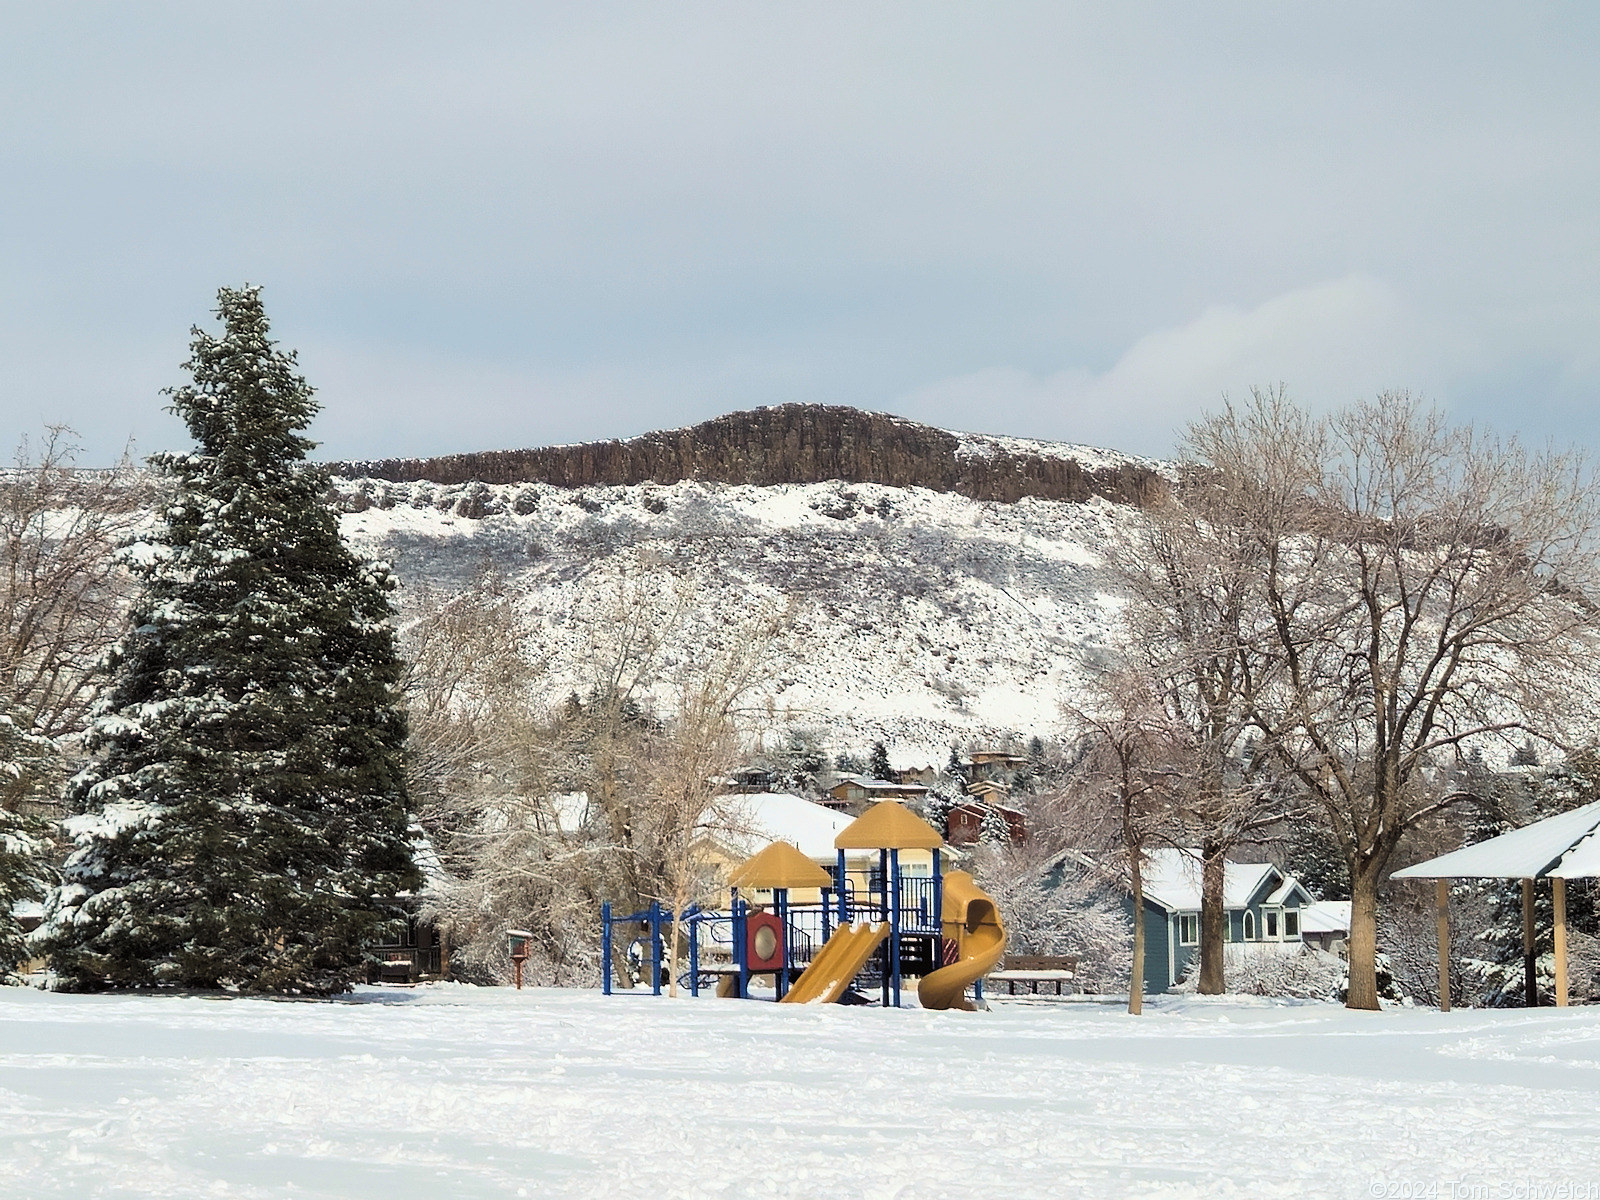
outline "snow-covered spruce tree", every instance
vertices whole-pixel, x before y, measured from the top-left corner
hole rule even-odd
[[[875,741],[871,749],[868,764],[868,772],[874,778],[893,782],[893,773],[885,744],[881,741]]]
[[[952,809],[971,800],[958,776],[945,773],[938,777],[924,799],[923,806],[925,818],[943,834],[948,834],[949,813]]]
[[[14,909],[18,902],[34,901],[43,897],[47,876],[45,867],[46,845],[44,824],[33,811],[39,800],[58,793],[61,779],[59,752],[53,742],[29,730],[23,721],[8,713],[0,713],[0,983],[11,982],[13,969],[27,954],[25,939]]]
[[[1003,847],[1011,841],[1009,825],[999,810],[992,806],[985,806],[980,825],[980,841],[985,845],[993,847]]]
[[[219,291],[220,337],[194,329],[189,383],[168,393],[198,445],[192,452],[157,455],[152,461],[171,487],[159,526],[127,554],[144,584],[127,633],[110,656],[108,680],[86,739],[93,758],[68,791],[81,814],[66,822],[75,843],[37,939],[66,987],[169,986],[328,994],[346,989],[362,969],[365,943],[395,914],[390,897],[421,882],[411,856],[402,748],[406,732],[385,565],[361,562],[342,543],[334,514],[321,501],[325,480],[303,462],[313,443],[300,435],[317,410],[293,354],[275,348],[257,288]]]

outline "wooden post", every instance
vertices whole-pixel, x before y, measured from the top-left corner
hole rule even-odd
[[[1524,968],[1525,972],[1525,1006],[1535,1008],[1538,1004],[1538,996],[1534,946],[1535,942],[1534,887],[1532,879],[1523,879],[1521,883],[1522,899]]]
[[[1451,1008],[1451,999],[1449,961],[1450,948],[1449,893],[1449,880],[1439,878],[1436,882],[1436,903],[1439,964],[1439,1006],[1441,1012],[1449,1012]]]
[[[1567,934],[1566,911],[1566,886],[1564,878],[1553,878],[1554,934],[1555,1004],[1559,1007],[1568,1006]]]

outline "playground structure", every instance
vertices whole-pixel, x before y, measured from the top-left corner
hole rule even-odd
[[[725,911],[692,906],[681,915],[687,939],[686,985],[694,996],[714,981],[718,995],[752,998],[752,979],[771,976],[773,998],[782,1003],[867,1002],[855,988],[876,984],[882,1006],[900,1006],[906,979],[916,978],[919,1005],[932,1009],[975,1007],[966,997],[968,987],[982,1000],[982,980],[1002,956],[1007,933],[993,900],[963,871],[943,872],[943,840],[935,829],[896,801],[881,801],[835,837],[836,867],[832,874],[785,842],[774,842],[730,872],[730,901]],[[619,929],[644,928],[630,943],[642,967],[648,957],[651,991],[660,994],[665,954],[661,932],[671,927],[673,913],[656,903],[632,915],[614,916],[608,903],[602,911],[603,990],[612,994],[614,942]],[[847,860],[847,851],[876,853],[864,872],[859,854],[853,873]]]

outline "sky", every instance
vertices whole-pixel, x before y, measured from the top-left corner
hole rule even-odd
[[[1315,409],[1401,388],[1507,433],[1600,449],[1600,5],[1432,4],[674,4],[101,4],[0,3],[0,431],[13,439],[59,421],[77,429],[88,464],[188,443],[160,393],[181,380],[190,326],[208,323],[218,286],[260,283],[276,335],[294,349],[324,408],[312,430],[327,458],[423,455],[626,436],[743,408],[797,401],[855,405],[957,428],[1167,453],[1184,424],[1229,396],[1278,382]]]

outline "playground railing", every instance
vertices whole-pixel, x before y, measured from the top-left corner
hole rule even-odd
[[[936,880],[931,877],[915,876],[902,876],[899,882],[900,919],[902,932],[922,934],[937,934],[941,932],[939,920],[940,907],[936,887]]]

